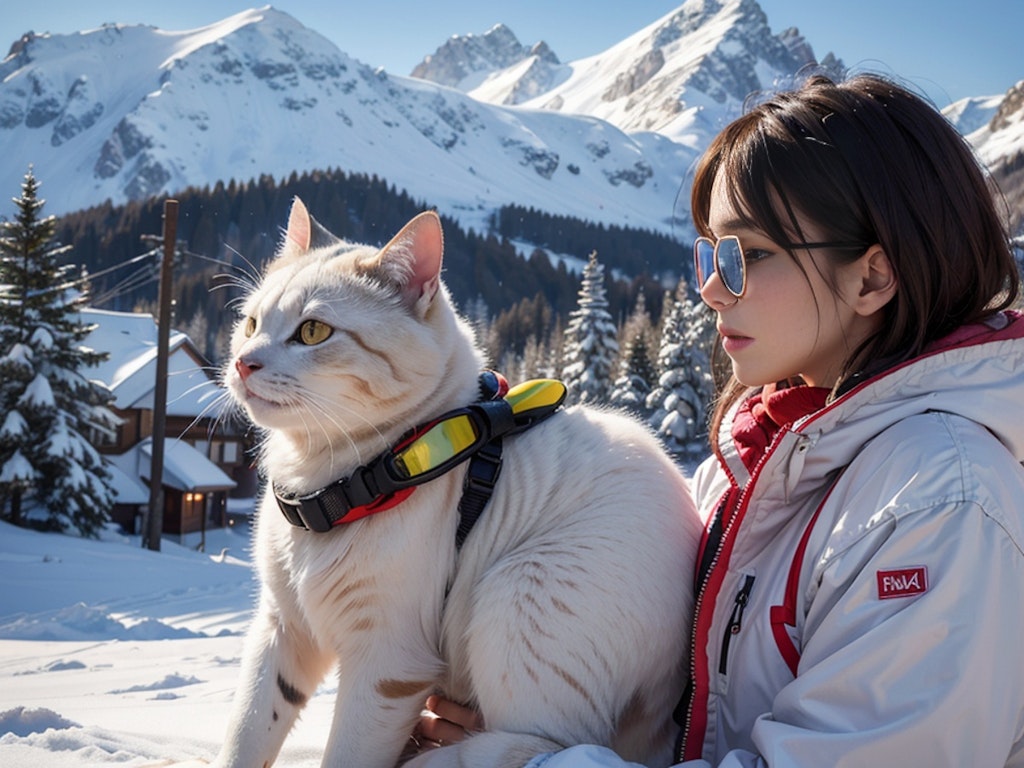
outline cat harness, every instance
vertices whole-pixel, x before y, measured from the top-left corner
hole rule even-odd
[[[277,504],[287,520],[294,526],[320,533],[395,506],[409,496],[417,486],[448,472],[465,461],[470,461],[459,506],[460,522],[456,537],[457,547],[461,545],[489,499],[500,472],[503,437],[523,431],[547,418],[560,408],[566,396],[566,387],[562,382],[550,379],[529,380],[510,389],[504,377],[492,371],[484,371],[480,377],[481,400],[463,408],[456,409],[410,431],[391,448],[357,469],[352,474],[310,494],[300,495],[289,493],[274,485],[273,491]]]

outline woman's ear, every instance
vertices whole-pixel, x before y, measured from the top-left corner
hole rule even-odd
[[[854,301],[854,310],[862,316],[871,316],[891,301],[898,291],[899,282],[894,268],[888,256],[880,244],[870,246],[856,262],[858,266],[857,273],[860,281],[858,293]]]

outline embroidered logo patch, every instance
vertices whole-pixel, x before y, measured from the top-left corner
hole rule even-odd
[[[927,568],[923,566],[889,570],[881,570],[877,572],[878,598],[885,599],[907,597],[922,594],[926,591],[928,586],[927,575]]]

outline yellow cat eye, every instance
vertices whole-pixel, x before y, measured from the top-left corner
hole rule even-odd
[[[313,345],[320,344],[331,336],[333,332],[333,328],[325,323],[315,320],[306,320],[301,325],[297,335],[299,340],[306,345]]]
[[[244,334],[247,338],[252,336],[255,331],[256,327],[256,322],[255,318],[250,316],[246,318],[246,323],[244,329]]]

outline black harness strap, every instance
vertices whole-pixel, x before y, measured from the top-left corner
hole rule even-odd
[[[493,493],[501,469],[502,455],[502,437],[499,435],[486,444],[470,458],[463,486],[463,493],[458,505],[459,523],[456,533],[456,551],[460,550],[466,538],[479,518]],[[499,398],[507,391],[508,385],[502,376],[493,371],[483,370],[478,378],[481,401],[489,401]]]
[[[501,470],[502,454],[502,438],[498,437],[483,446],[470,460],[463,488],[463,493],[458,505],[459,523],[456,534],[456,549],[460,549],[471,530],[482,513],[492,494]]]

